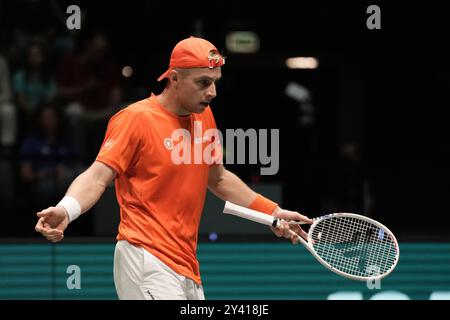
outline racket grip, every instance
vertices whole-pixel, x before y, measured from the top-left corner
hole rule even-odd
[[[226,200],[225,205],[223,212],[227,214],[231,214],[249,220],[262,224],[270,226],[276,226],[278,219],[274,218],[274,217],[267,214],[237,205]]]

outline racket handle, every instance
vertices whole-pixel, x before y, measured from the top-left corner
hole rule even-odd
[[[225,205],[223,212],[227,214],[231,214],[243,218],[262,224],[266,225],[271,226],[277,225],[278,219],[277,219],[270,215],[257,211],[237,205],[226,200]]]
[[[225,205],[223,212],[227,214],[231,214],[246,219],[273,227],[277,227],[280,221],[284,221],[286,220],[276,218],[270,215],[257,211],[244,207],[237,205],[226,200]],[[306,222],[294,220],[291,220],[286,222],[290,223],[288,224],[294,225],[307,224]]]
[[[226,200],[225,205],[223,212],[227,214],[231,214],[242,218],[256,222],[262,224],[274,227],[276,228],[281,220],[267,214],[243,207],[227,201]],[[299,235],[293,231],[289,230],[290,233],[298,237],[300,242],[304,244],[309,249],[308,243]],[[304,224],[294,221],[290,221],[289,224]]]

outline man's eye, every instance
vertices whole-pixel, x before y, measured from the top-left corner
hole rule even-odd
[[[199,82],[202,87],[208,87],[211,83],[211,81],[207,80],[200,80],[200,82]]]

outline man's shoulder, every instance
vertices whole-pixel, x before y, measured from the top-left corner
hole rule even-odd
[[[150,112],[152,108],[152,102],[147,98],[137,101],[136,101],[130,104],[118,112],[117,114],[120,114],[132,116],[140,116],[145,114],[149,114],[149,110]]]
[[[127,110],[130,112],[145,112],[152,105],[151,100],[152,99],[147,98],[133,102],[126,107],[125,110]]]

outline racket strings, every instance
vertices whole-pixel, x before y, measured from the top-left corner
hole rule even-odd
[[[397,246],[391,235],[385,230],[373,224],[368,221],[352,217],[343,216],[326,218],[318,222],[312,231],[312,246],[319,256],[332,267],[353,276],[368,277],[381,275],[389,271],[395,263],[397,255]]]

